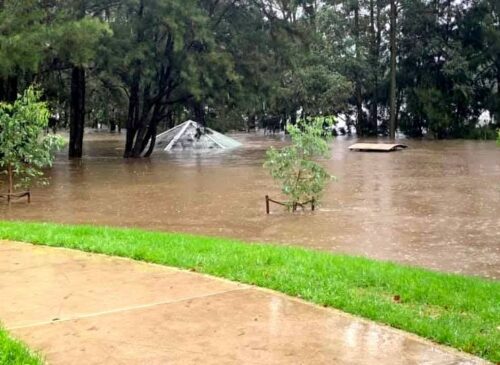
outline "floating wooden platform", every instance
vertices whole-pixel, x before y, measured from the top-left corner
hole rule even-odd
[[[357,143],[355,144],[350,146],[349,148],[350,150],[361,151],[388,152],[397,150],[399,148],[403,149],[408,147],[408,146],[401,144],[378,143]]]

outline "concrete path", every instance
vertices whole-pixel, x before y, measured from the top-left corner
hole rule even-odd
[[[17,337],[23,340],[33,349],[40,350],[50,364],[149,364],[392,364],[482,364],[481,360],[392,329],[350,316],[338,311],[318,307],[277,293],[185,271],[123,259],[90,254],[76,251],[0,241],[0,320]]]

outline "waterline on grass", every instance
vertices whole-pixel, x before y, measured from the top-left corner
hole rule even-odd
[[[500,360],[498,321],[500,317],[500,283],[493,280],[434,272],[428,270],[362,258],[318,252],[300,248],[253,244],[248,245],[240,241],[183,234],[154,232],[132,229],[16,222],[0,222],[0,238],[74,249],[125,257],[143,261],[182,268],[274,290],[324,306],[335,308],[416,334],[442,344],[451,346],[493,361]]]

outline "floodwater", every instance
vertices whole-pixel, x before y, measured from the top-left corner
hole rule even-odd
[[[239,238],[250,241],[302,246],[314,249],[351,254],[421,266],[437,270],[500,278],[500,149],[492,142],[462,141],[405,141],[410,149],[391,153],[350,152],[347,147],[357,140],[337,138],[332,145],[332,158],[324,163],[338,179],[329,186],[318,211],[290,214],[278,206],[272,206],[272,215],[266,216],[264,197],[267,193],[276,200],[280,198],[279,190],[262,166],[265,150],[272,145],[284,145],[283,138],[241,134],[232,136],[244,143],[244,147],[227,152],[195,153],[158,153],[149,160],[127,161],[121,158],[123,146],[122,135],[92,134],[85,144],[86,157],[81,161],[68,161],[61,153],[50,173],[51,185],[34,189],[32,203],[16,202],[10,208],[5,204],[0,204],[0,218],[123,226]]]

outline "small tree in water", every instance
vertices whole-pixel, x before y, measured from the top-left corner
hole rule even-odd
[[[329,147],[330,135],[329,128],[333,126],[334,120],[330,117],[318,117],[307,121],[300,120],[296,125],[288,125],[287,130],[291,137],[292,144],[280,149],[270,148],[267,152],[264,166],[269,170],[273,178],[281,183],[282,192],[290,199],[286,204],[290,209],[311,201],[318,201],[327,184],[333,177],[315,160],[329,157],[330,152]]]
[[[43,136],[44,132],[48,126],[49,111],[46,103],[40,100],[41,92],[30,86],[14,103],[0,103],[0,173],[7,175],[8,201],[15,195],[14,190],[21,187],[28,188],[36,180],[41,183],[47,183],[43,177],[43,168],[51,166],[54,158],[54,152],[62,147],[64,143],[61,137],[52,135]]]

